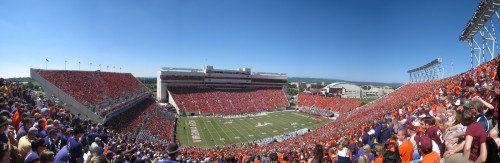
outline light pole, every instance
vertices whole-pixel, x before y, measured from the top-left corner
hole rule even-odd
[[[65,70],[68,70],[66,68],[67,60],[65,60]]]
[[[92,65],[91,61],[90,63],[90,71],[92,71],[91,67]]]

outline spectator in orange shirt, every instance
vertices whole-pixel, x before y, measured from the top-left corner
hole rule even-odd
[[[413,146],[411,142],[406,138],[408,138],[408,134],[406,130],[401,130],[399,131],[398,132],[398,143],[400,144],[399,147],[399,152],[401,159],[403,163],[409,163],[412,159],[413,161]]]

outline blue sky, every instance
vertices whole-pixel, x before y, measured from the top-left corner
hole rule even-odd
[[[91,61],[93,71],[101,64],[104,71],[108,65],[118,71],[121,66],[123,72],[130,72],[136,76],[154,76],[161,67],[177,67],[200,68],[206,65],[212,65],[216,68],[233,69],[240,67],[251,67],[252,71],[279,72],[295,77],[311,77],[330,78],[360,81],[391,82],[408,82],[407,70],[421,66],[438,57],[442,58],[446,76],[452,75],[450,63],[454,61],[454,73],[463,72],[470,68],[470,53],[467,43],[458,41],[458,37],[480,2],[479,0],[463,1],[450,0],[444,1],[372,1],[340,1],[318,0],[314,1],[276,0],[253,0],[249,1],[217,0],[202,1],[166,0],[126,1],[122,0],[54,1],[27,1],[8,0],[0,2],[0,77],[22,77],[29,76],[29,68],[45,68],[45,58],[49,58],[48,69],[63,69],[66,61],[68,69],[77,69],[80,60],[82,70],[89,70]]]

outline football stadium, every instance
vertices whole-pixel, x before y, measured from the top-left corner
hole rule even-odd
[[[149,85],[130,72],[103,70],[100,64],[98,69],[83,70],[78,61],[78,69],[65,69],[54,69],[48,68],[49,59],[45,59],[45,68],[29,68],[29,78],[39,85],[42,91],[36,91],[26,88],[25,84],[8,79],[0,78],[1,105],[0,118],[1,133],[0,163],[9,162],[100,162],[118,163],[125,162],[146,162],[261,163],[304,163],[309,162],[348,163],[417,162],[428,163],[451,162],[500,162],[498,122],[498,109],[500,105],[500,59],[495,30],[499,17],[500,0],[481,0],[473,14],[457,40],[467,43],[467,56],[470,52],[470,68],[445,77],[443,59],[437,56],[429,62],[405,71],[409,76],[409,81],[392,91],[372,101],[366,102],[360,86],[343,82],[329,84],[319,91],[301,91],[294,95],[289,94],[290,78],[285,72],[252,71],[253,67],[226,69],[206,65],[201,68],[189,67],[157,67],[155,84]],[[346,92],[341,83],[360,90]],[[134,63],[141,67],[150,63]]]

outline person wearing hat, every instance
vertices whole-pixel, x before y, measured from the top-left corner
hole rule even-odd
[[[97,154],[99,148],[102,148],[102,144],[103,146],[101,139],[99,137],[95,137],[94,142],[91,144],[90,149],[91,154]],[[100,154],[102,154],[101,152]]]
[[[412,124],[414,123],[410,123],[407,129],[407,131],[409,134],[409,140],[412,144],[413,150],[413,155],[412,157],[413,161],[411,162],[420,161],[420,154],[418,150],[418,145],[415,138],[417,137],[417,127]]]
[[[28,131],[27,135],[23,136],[19,141],[18,146],[19,151],[23,159],[25,158],[28,153],[31,149],[31,141],[36,140],[36,139],[38,135],[38,129],[34,127],[31,127]]]
[[[441,156],[440,158],[439,154],[432,150],[433,144],[431,138],[425,135],[424,135],[417,137],[418,147],[419,151],[423,157],[422,158],[421,163],[439,163],[441,160]]]
[[[25,136],[28,132],[28,130],[32,127],[33,127],[34,124],[33,119],[27,117],[22,120],[23,126],[19,128],[19,130],[17,132],[16,139],[19,140],[20,140],[21,137]]]
[[[370,129],[368,132],[369,138],[368,145],[369,145],[371,149],[375,149],[375,144],[377,143],[375,137],[375,131],[374,129]]]
[[[83,157],[84,153],[83,150],[83,146],[79,141],[85,132],[83,127],[80,125],[76,125],[73,130],[72,137],[71,136],[68,140],[68,146],[70,158],[70,162],[73,163],[83,163]]]
[[[57,131],[53,129],[49,129],[51,130],[48,130],[48,136],[47,136],[44,138],[46,147],[47,147],[47,149],[55,153],[59,152],[58,151],[57,146],[56,148],[57,136]]]
[[[4,116],[0,116],[0,134],[1,132],[0,138],[0,142],[5,144],[9,144],[11,146],[16,146],[18,145],[18,141],[15,139],[14,132],[14,127],[10,124],[12,124],[12,121],[8,118]]]
[[[170,143],[167,147],[167,156],[169,157],[164,157],[164,158],[158,161],[158,163],[178,163],[178,161],[176,160],[180,150],[180,147],[175,143]]]

